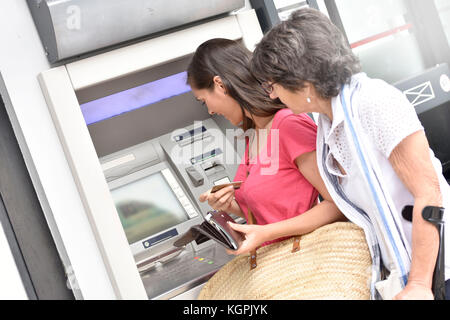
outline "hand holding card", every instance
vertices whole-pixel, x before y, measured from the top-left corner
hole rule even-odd
[[[211,189],[204,193],[200,195],[199,200],[201,202],[207,202],[214,210],[230,212],[235,214],[238,207],[234,200],[234,190],[240,188],[242,181],[238,181],[236,182],[223,184],[215,186]],[[236,214],[240,215],[239,213]]]
[[[213,193],[214,193],[222,189],[233,185],[234,189],[239,189],[243,181],[237,181],[235,182],[228,183],[217,185],[216,185],[212,188],[210,192]]]

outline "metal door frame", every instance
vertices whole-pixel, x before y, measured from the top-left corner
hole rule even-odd
[[[27,295],[30,300],[51,299],[59,299],[70,300],[74,299],[72,291],[67,287],[64,268],[56,248],[42,209],[33,186],[21,152],[2,99],[0,98],[0,163],[2,167],[0,171],[0,222],[2,226]]]

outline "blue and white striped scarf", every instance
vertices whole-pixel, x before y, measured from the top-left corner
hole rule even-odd
[[[358,82],[343,86],[339,96],[345,118],[344,125],[350,144],[353,159],[357,161],[359,170],[365,181],[366,190],[361,192],[361,196],[367,197],[370,204],[364,208],[359,208],[349,200],[342,190],[337,177],[327,171],[326,160],[329,149],[324,137],[319,133],[317,146],[319,170],[326,185],[336,204],[346,217],[364,230],[372,258],[371,299],[381,299],[374,285],[381,280],[382,263],[394,277],[390,277],[388,286],[392,286],[394,291],[406,285],[411,263],[411,248],[404,234],[398,213],[386,186],[375,157],[371,153],[371,149],[367,147],[369,143],[363,134],[359,120],[356,115],[353,98],[359,89]]]

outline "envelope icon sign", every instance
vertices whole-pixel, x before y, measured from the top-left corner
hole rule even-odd
[[[435,98],[435,94],[432,86],[430,81],[421,84],[413,88],[409,89],[405,91],[404,92],[405,95],[414,107],[431,100]]]

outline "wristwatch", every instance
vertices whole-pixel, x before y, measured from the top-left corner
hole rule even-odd
[[[443,218],[445,208],[441,207],[433,206],[427,206],[422,210],[422,215],[423,219],[435,225],[444,223]],[[408,221],[412,222],[413,210],[413,206],[411,205],[406,205],[402,211],[402,217]]]

